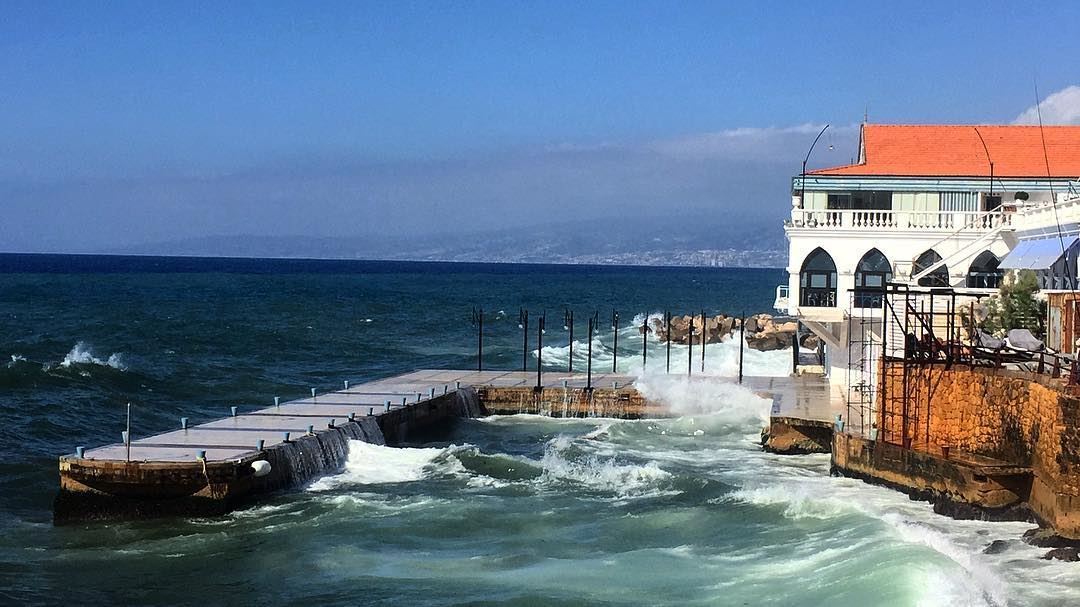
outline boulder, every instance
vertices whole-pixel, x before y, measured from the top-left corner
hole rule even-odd
[[[1080,561],[1080,549],[1073,547],[1062,547],[1060,548],[1055,548],[1047,552],[1042,558],[1046,560],[1059,560],[1071,562],[1075,562]]]
[[[746,334],[755,333],[758,331],[758,322],[756,317],[752,316],[747,318],[745,323],[744,330]]]

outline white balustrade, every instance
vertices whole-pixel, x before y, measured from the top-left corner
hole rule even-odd
[[[1001,211],[981,212],[941,211],[823,209],[808,209],[792,208],[791,226],[797,228],[815,228],[832,229],[841,228],[887,230],[989,231],[1002,225],[1010,227],[1014,213]]]

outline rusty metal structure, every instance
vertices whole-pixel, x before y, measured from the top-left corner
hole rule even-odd
[[[879,366],[876,370],[876,395],[871,396],[868,418],[876,422],[868,434],[875,440],[910,448],[913,435],[928,437],[933,390],[929,373],[921,372],[930,366],[941,365],[947,369],[955,365],[1012,369],[1063,381],[1066,390],[1080,390],[1080,366],[1075,355],[1043,349],[1037,351],[1015,348],[1005,343],[990,346],[980,339],[976,318],[976,304],[985,294],[960,291],[947,287],[918,287],[901,283],[891,283],[883,289],[881,334]],[[916,395],[926,394],[927,408],[921,411],[913,405]]]

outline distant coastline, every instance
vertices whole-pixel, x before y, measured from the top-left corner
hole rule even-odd
[[[662,264],[493,261],[471,261],[424,259],[366,259],[287,257],[260,257],[238,256],[65,253],[0,252],[0,273],[200,273],[205,272],[278,274],[296,272],[345,273],[399,272],[414,269],[418,271],[437,269],[513,271],[524,267],[533,270],[547,269],[566,272],[582,270],[617,271],[621,269],[634,270],[782,270],[782,267],[748,266],[666,265]]]

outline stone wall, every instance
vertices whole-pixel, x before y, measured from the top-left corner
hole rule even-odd
[[[602,417],[628,419],[636,419],[646,417],[662,417],[670,415],[670,410],[661,404],[648,402],[636,389],[631,386],[618,388],[594,388],[591,392],[581,388],[547,388],[540,390],[530,387],[483,387],[478,390],[481,405],[486,413],[500,415],[525,413],[545,415],[553,417]]]
[[[1080,537],[1080,518],[1063,509],[1076,500],[1080,505],[1080,400],[1070,394],[1061,380],[1019,371],[958,365],[947,368],[943,365],[912,365],[908,371],[907,435],[915,449],[940,454],[943,446],[954,452],[987,457],[1014,466],[1030,467],[1034,478],[1030,494],[1023,496],[1035,512],[1066,534]],[[877,424],[882,442],[902,444],[904,418],[900,399],[896,398],[904,388],[898,361],[882,364],[885,398],[879,402]]]

